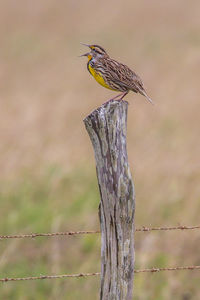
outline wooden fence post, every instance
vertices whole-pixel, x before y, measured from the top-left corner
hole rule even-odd
[[[99,211],[101,230],[101,281],[100,300],[132,300],[133,294],[134,258],[134,210],[135,206],[134,189],[133,183],[128,162],[126,144],[126,131],[128,103],[125,101],[115,101],[111,100],[94,111],[83,120],[93,145],[95,155],[98,181],[101,199]]]

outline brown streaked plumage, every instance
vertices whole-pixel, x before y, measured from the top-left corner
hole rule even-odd
[[[112,90],[123,92],[112,99],[120,98],[118,100],[122,100],[126,94],[130,91],[141,94],[147,98],[147,100],[153,103],[151,99],[147,94],[144,88],[143,82],[137,74],[124,64],[120,63],[113,59],[109,57],[107,53],[101,46],[95,45],[89,45],[83,44],[90,48],[90,52],[82,55],[83,56],[87,56],[88,58],[87,68],[90,73],[96,80],[99,83],[103,86]]]

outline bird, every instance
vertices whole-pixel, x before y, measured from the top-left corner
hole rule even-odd
[[[125,64],[121,63],[110,57],[104,48],[98,45],[91,45],[80,43],[83,45],[89,47],[90,51],[80,56],[84,56],[88,57],[87,68],[89,72],[95,79],[100,85],[113,91],[117,91],[121,93],[109,100],[115,100],[113,99],[121,100],[131,91],[138,93],[146,97],[147,100],[153,104],[152,100],[147,94],[145,90],[144,85],[140,77],[132,70],[127,66]]]

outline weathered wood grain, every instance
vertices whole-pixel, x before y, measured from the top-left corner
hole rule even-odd
[[[100,300],[132,300],[133,294],[134,258],[134,210],[135,206],[134,189],[127,157],[126,139],[127,115],[128,103],[125,101],[115,101],[111,100],[100,107],[87,116],[84,121],[87,130],[93,145],[95,155],[98,181],[101,199],[99,212],[101,227],[101,281]]]

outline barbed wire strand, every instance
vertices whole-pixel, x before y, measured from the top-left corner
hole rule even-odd
[[[96,273],[86,273],[72,274],[52,275],[44,275],[38,276],[28,277],[10,278],[12,277],[6,278],[0,278],[0,282],[17,281],[37,280],[44,279],[52,279],[71,278],[76,278],[94,276],[98,276],[101,274],[98,272]],[[200,266],[180,266],[178,267],[171,267],[161,268],[141,269],[135,270],[134,273],[143,273],[147,272],[149,273],[153,273],[165,271],[171,271],[190,270],[200,270]]]
[[[3,239],[7,239],[26,238],[47,237],[64,236],[80,235],[89,234],[98,234],[101,232],[98,230],[96,231],[71,231],[65,232],[45,233],[34,233],[26,234],[6,235],[0,235],[0,240]],[[138,232],[142,232],[159,231],[178,230],[189,230],[200,229],[200,225],[194,226],[184,226],[180,225],[182,226],[161,227],[149,227],[143,226],[140,228],[136,228],[135,231]]]
[[[64,236],[80,235],[87,234],[91,234],[100,233],[100,231],[67,231],[69,232],[64,232],[46,233],[34,233],[26,234],[8,235],[0,235],[0,239],[4,239],[21,238],[28,238],[43,237],[47,237]]]

